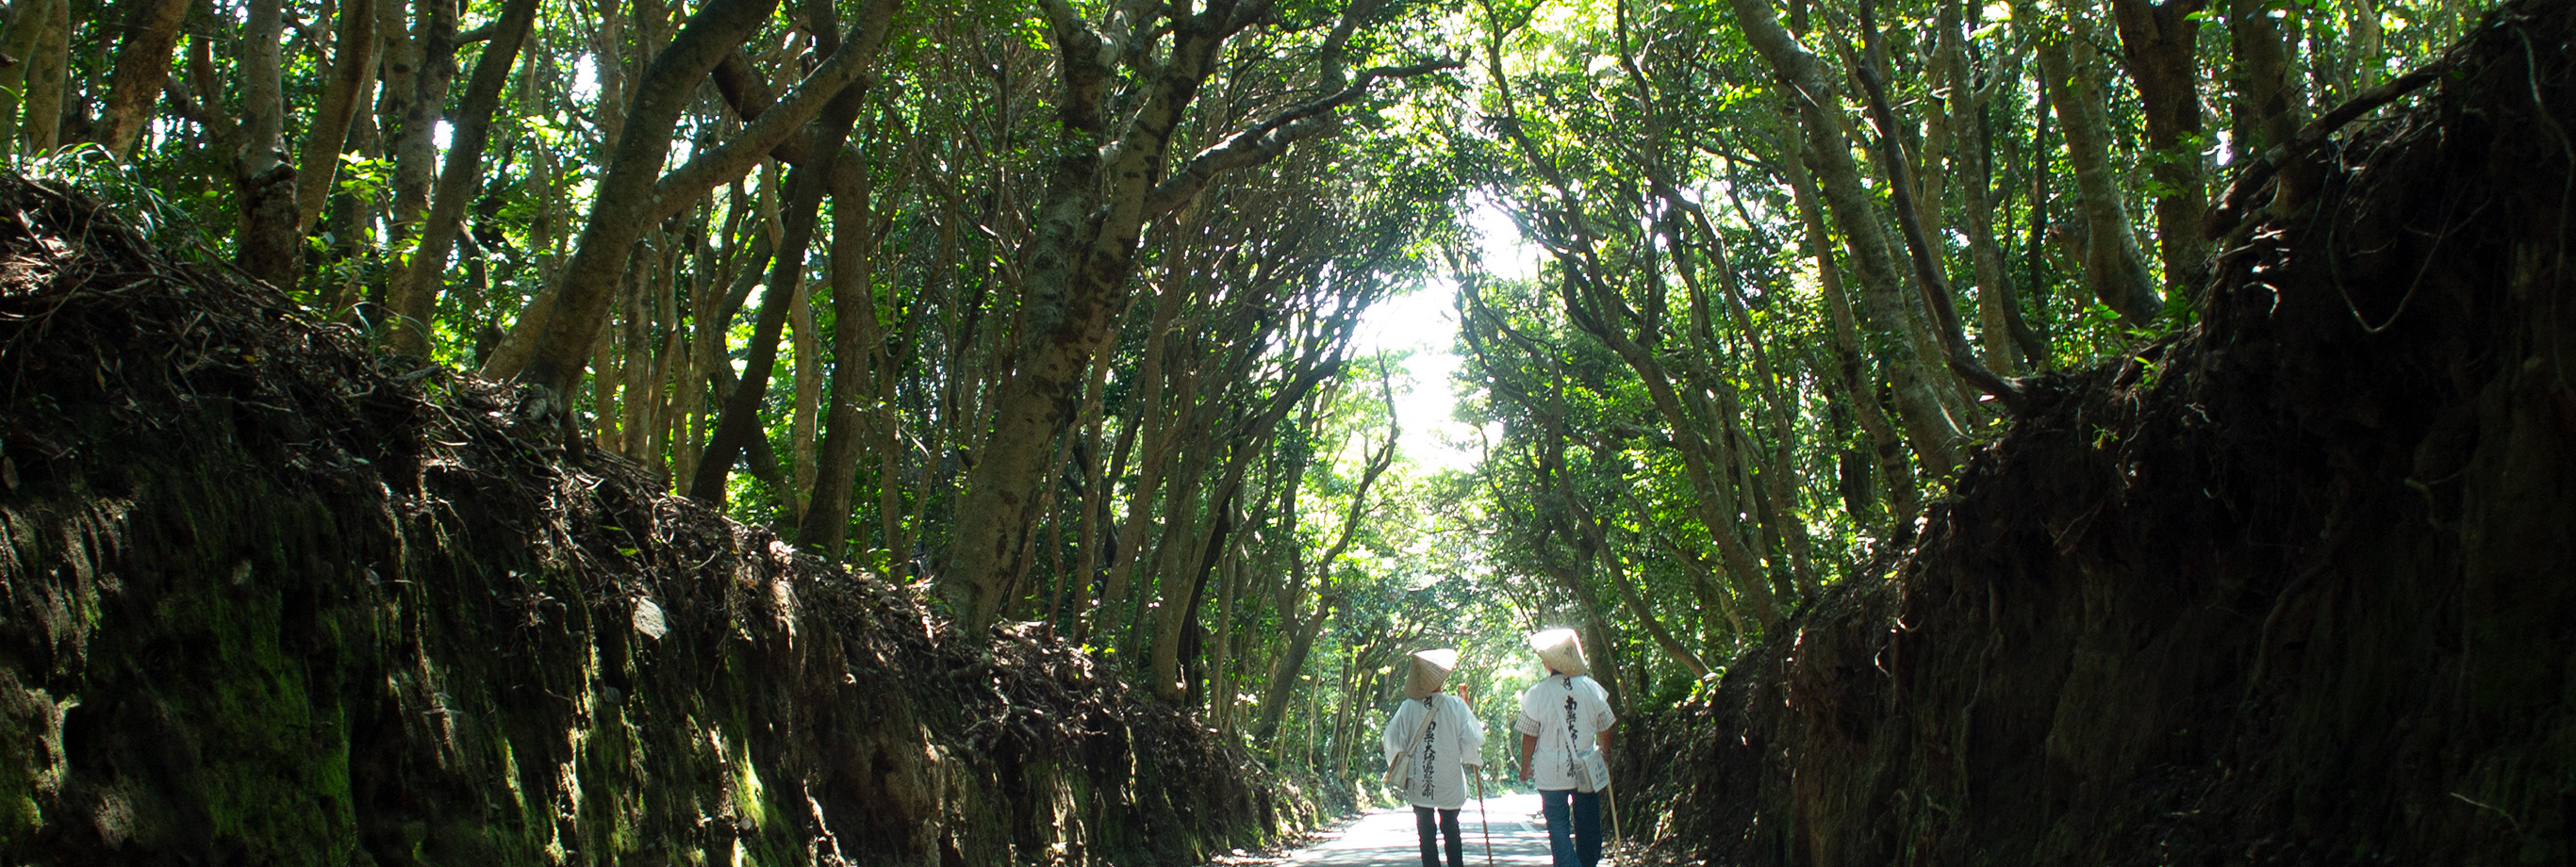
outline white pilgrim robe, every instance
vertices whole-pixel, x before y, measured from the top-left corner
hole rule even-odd
[[[1572,790],[1576,788],[1572,765],[1575,751],[1597,746],[1599,734],[1616,724],[1617,717],[1608,704],[1606,690],[1589,676],[1552,675],[1531,686],[1523,695],[1516,731],[1539,738],[1532,759],[1536,788],[1543,790]]]
[[[1481,748],[1485,740],[1482,724],[1463,700],[1451,693],[1437,693],[1425,700],[1405,700],[1387,724],[1382,737],[1385,756],[1390,760],[1409,745],[1418,744],[1408,760],[1415,763],[1413,782],[1403,794],[1407,802],[1415,806],[1453,810],[1462,808],[1470,792],[1464,767],[1481,767]],[[1435,721],[1426,727],[1426,719]]]

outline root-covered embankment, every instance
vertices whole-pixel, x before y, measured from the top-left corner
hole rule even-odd
[[[1724,864],[2567,864],[2576,820],[2576,253],[2575,4],[2530,2],[2501,8],[2456,52],[2421,107],[2349,132],[2318,152],[2318,162],[2233,191],[2235,206],[2278,209],[2226,238],[2195,329],[2113,366],[2031,382],[2034,408],[1972,463],[1891,582],[1849,588],[1734,667],[1714,700],[1660,720],[1662,737],[1630,744],[1666,770],[1634,803],[1670,810],[1658,844],[1670,854]]]
[[[506,390],[445,372],[387,370],[340,329],[310,326],[273,292],[165,261],[94,202],[7,177],[0,182],[0,696],[0,858],[10,864],[479,864],[634,863],[1183,864],[1307,818],[1182,715],[1141,705],[1044,634],[1004,635],[990,655],[947,631],[915,591],[832,569],[678,498],[612,459],[572,461],[516,422]]]

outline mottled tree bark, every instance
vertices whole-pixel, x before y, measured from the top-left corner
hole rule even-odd
[[[344,0],[338,14],[330,78],[299,155],[296,197],[298,237],[308,234],[326,204],[349,132],[368,86],[375,82],[382,44],[378,34],[378,3],[394,0]]]
[[[239,204],[239,231],[236,241],[235,264],[248,274],[282,288],[291,288],[301,265],[301,246],[295,231],[294,170],[285,161],[283,134],[285,117],[280,42],[282,31],[282,0],[251,0],[243,34],[243,137],[236,164],[235,182]]]
[[[1852,133],[1844,121],[1841,93],[1819,58],[1802,47],[1779,23],[1777,13],[1766,0],[1728,0],[1741,30],[1782,81],[1789,84],[1805,141],[1806,161],[1818,180],[1825,203],[1851,254],[1851,267],[1860,279],[1862,302],[1878,325],[1896,337],[1902,351],[1892,362],[1899,414],[1926,472],[1944,477],[1957,465],[1964,410],[1951,396],[1955,391],[1942,371],[1943,355],[1923,316],[1901,289],[1903,278],[1872,193],[1862,182],[1859,165],[1851,156]]]
[[[2200,228],[2209,204],[2202,169],[2204,139],[2196,45],[2199,22],[2189,17],[2198,14],[2207,0],[2112,0],[2124,59],[2138,91],[2145,120],[2150,175],[2160,188],[2155,200],[2158,241],[2167,295],[2187,293],[2202,282],[2210,248]]]
[[[2264,0],[2229,0],[2227,16],[2234,58],[2229,81],[2236,97],[2232,102],[2231,126],[2235,161],[2242,164],[2294,138],[2305,114],[2305,101],[2289,60],[2289,47]]]
[[[19,123],[28,154],[45,154],[58,146],[67,87],[70,17],[69,0],[35,0],[35,7],[22,14],[21,26],[26,26],[31,15],[35,26],[31,33],[29,53],[19,57],[28,66],[23,93],[23,110]]]
[[[396,277],[387,299],[392,313],[390,348],[399,355],[426,359],[430,354],[429,324],[443,283],[449,250],[458,233],[468,201],[480,193],[484,151],[505,83],[536,17],[538,0],[508,0],[492,36],[478,57],[462,102],[449,117],[451,140],[415,251]]]
[[[566,411],[600,330],[623,264],[624,250],[652,220],[657,187],[679,115],[709,71],[767,21],[778,0],[708,0],[654,59],[639,85],[577,248],[546,294],[529,305],[484,371],[487,375],[513,377],[541,391],[540,412]],[[789,95],[736,138],[739,142],[767,129],[782,138],[863,78],[874,62],[878,39],[848,39]],[[729,178],[707,177],[704,186],[682,197],[684,201]],[[895,5],[879,0],[887,18]]]
[[[126,16],[100,122],[98,140],[121,160],[131,155],[170,74],[175,48],[189,0],[136,0]]]
[[[2084,265],[2087,285],[2095,298],[2131,325],[2144,325],[2158,318],[2163,304],[2146,269],[2110,157],[2111,138],[2105,97],[2089,43],[2065,33],[2036,32],[2038,58],[2075,170],[2087,232]],[[2017,20],[2041,20],[2028,2],[2015,3]]]

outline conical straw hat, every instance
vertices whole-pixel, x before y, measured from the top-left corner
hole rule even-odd
[[[1457,667],[1458,653],[1453,649],[1423,650],[1412,654],[1405,692],[1407,700],[1420,700],[1440,691],[1448,674]]]
[[[1589,669],[1584,657],[1579,636],[1574,630],[1561,628],[1548,630],[1534,634],[1529,639],[1531,646],[1544,663],[1556,672],[1568,675],[1588,675]]]

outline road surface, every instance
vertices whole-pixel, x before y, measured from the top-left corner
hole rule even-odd
[[[1549,867],[1550,859],[1539,799],[1535,793],[1495,794],[1484,802],[1485,823],[1480,824],[1477,801],[1470,800],[1460,815],[1466,867],[1488,865],[1485,828],[1490,826],[1491,867]],[[1339,832],[1274,863],[1289,867],[1420,867],[1420,851],[1414,815],[1409,807],[1368,814]]]

